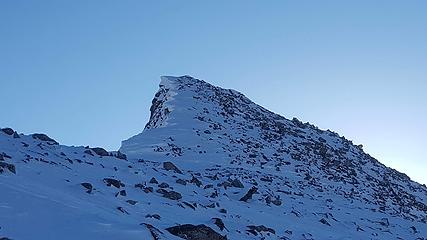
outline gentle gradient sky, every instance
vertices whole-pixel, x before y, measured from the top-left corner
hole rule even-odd
[[[364,146],[365,150],[385,164],[404,172],[421,183],[427,183],[426,135],[427,129],[427,1],[248,1],[107,1],[103,0],[43,1],[0,0],[0,127],[9,126],[23,133],[44,132],[64,144],[102,146],[111,150],[118,149],[121,141],[141,131],[148,119],[151,100],[158,87],[160,75],[192,75],[223,87],[237,89],[258,103],[288,118],[296,117],[325,129],[331,129]]]

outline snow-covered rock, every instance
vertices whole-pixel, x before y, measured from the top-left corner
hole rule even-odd
[[[405,175],[385,166],[364,152],[361,147],[331,131],[325,131],[296,119],[290,120],[271,112],[252,102],[241,93],[213,86],[203,81],[187,76],[177,77],[162,77],[159,90],[152,102],[151,117],[142,133],[123,141],[119,151],[109,153],[99,148],[62,146],[45,135],[18,135],[12,128],[0,132],[0,238],[23,239],[239,239],[427,239],[427,188],[411,180]],[[12,164],[14,172],[9,169]]]

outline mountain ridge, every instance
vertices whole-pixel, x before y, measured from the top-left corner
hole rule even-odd
[[[214,86],[204,81],[187,76],[178,77],[164,76],[152,102],[150,119],[141,133],[123,141],[119,151],[110,153],[98,148],[64,146],[44,135],[20,135],[12,130],[0,131],[0,170],[0,190],[6,196],[0,203],[0,235],[16,239],[29,239],[33,236],[72,239],[79,237],[95,239],[150,239],[385,239],[424,239],[427,234],[427,189],[404,174],[385,166],[348,140],[329,130],[325,131],[296,119],[289,120],[256,104],[239,92]],[[39,218],[46,220],[48,224],[37,223],[35,227],[18,216],[24,215],[34,221]],[[28,205],[43,209],[51,208],[57,211],[47,212],[32,210]],[[19,232],[17,226],[32,230]],[[79,228],[80,234],[69,230]],[[56,212],[64,212],[66,218]]]

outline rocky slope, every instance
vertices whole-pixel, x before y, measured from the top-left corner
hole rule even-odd
[[[10,129],[3,129],[0,133],[0,239],[153,239],[427,239],[427,188],[411,180],[405,175],[385,166],[364,152],[361,147],[331,131],[325,131],[296,119],[288,120],[257,105],[238,92],[219,88],[188,76],[178,77],[162,77],[160,89],[153,100],[150,119],[143,132],[123,142],[119,151],[110,153],[100,148],[62,146],[44,134],[22,135]]]

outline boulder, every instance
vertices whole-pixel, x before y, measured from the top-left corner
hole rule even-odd
[[[2,128],[1,131],[2,131],[6,134],[9,135],[13,135],[15,132],[13,129],[9,128]]]
[[[124,154],[119,151],[117,151],[117,152],[114,156],[119,159],[123,160],[127,160],[127,158],[126,154]]]
[[[171,233],[171,234],[184,239],[191,240],[227,240],[227,236],[223,236],[216,232],[214,230],[207,226],[202,224],[200,225],[184,224],[185,225],[181,225],[168,228],[166,230]]]
[[[258,189],[258,188],[254,186],[238,201],[242,201],[246,202],[251,199],[252,199],[252,195],[256,193]]]
[[[265,232],[268,234],[268,233],[275,234],[275,230],[271,228],[266,227],[263,225],[256,226],[254,225],[249,225],[251,226],[247,226],[249,230],[246,231],[250,233],[251,233],[256,236],[260,233]]]
[[[154,184],[158,184],[158,180],[157,182],[156,178],[152,177],[149,182],[149,183]]]
[[[101,156],[110,156],[109,152],[104,149],[99,147],[94,147],[96,148],[89,148],[98,155]]]
[[[182,179],[178,179],[177,178],[176,183],[183,185],[186,185],[188,183],[184,180]]]
[[[36,133],[31,135],[33,139],[38,139],[38,140],[47,142],[49,144],[53,145],[57,145],[60,144],[53,139],[44,134],[40,134]]]
[[[164,192],[163,197],[173,200],[177,200],[182,199],[182,195],[179,193],[174,191],[170,191],[165,193]]]
[[[157,186],[160,188],[169,188],[169,184],[168,184],[164,182],[160,184]]]
[[[90,193],[91,193],[93,189],[93,187],[91,183],[83,182],[85,183],[81,183],[82,186],[88,190],[85,192]]]
[[[104,178],[103,180],[107,185],[108,186],[113,186],[117,188],[119,188],[123,186],[124,188],[124,184],[119,180],[114,179],[110,178]]]
[[[11,173],[16,174],[16,169],[14,165],[12,164],[11,164],[4,162],[0,162],[0,173],[3,172],[3,169],[8,169]]]
[[[164,162],[163,164],[163,168],[168,171],[174,171],[175,173],[182,174],[182,172],[171,162]]]
[[[236,179],[235,179],[231,181],[231,186],[233,187],[240,188],[244,188],[244,186],[241,182],[240,180]]]

